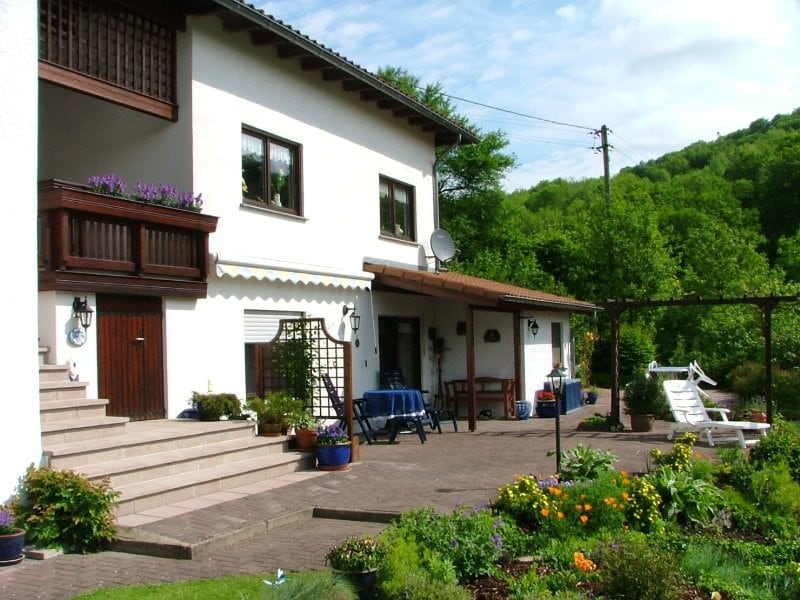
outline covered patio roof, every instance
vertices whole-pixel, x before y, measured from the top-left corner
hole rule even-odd
[[[475,432],[477,399],[475,389],[476,363],[474,329],[474,311],[478,309],[493,310],[512,313],[517,324],[524,310],[530,309],[590,313],[602,309],[594,304],[565,297],[449,271],[429,271],[411,267],[377,263],[364,260],[364,271],[374,274],[373,289],[377,291],[391,291],[417,294],[465,303],[467,307],[465,323],[467,344],[466,369],[471,391],[468,409],[469,429]],[[514,351],[515,397],[520,398],[520,376],[522,368],[522,357],[519,327],[515,327],[513,345]]]
[[[364,261],[364,271],[374,274],[373,289],[402,291],[467,303],[474,307],[504,310],[511,312],[519,311],[529,307],[534,308],[589,313],[603,309],[591,303],[521,287],[449,271],[436,272]]]

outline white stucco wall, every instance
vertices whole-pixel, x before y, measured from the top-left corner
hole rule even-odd
[[[37,342],[37,284],[36,253],[32,250],[37,246],[36,223],[37,188],[36,184],[37,98],[38,4],[27,0],[4,0],[0,5],[0,70],[3,75],[4,93],[0,94],[0,141],[3,146],[1,166],[7,201],[3,206],[6,235],[0,236],[0,255],[7,257],[3,272],[4,281],[9,282],[2,300],[4,320],[3,329],[6,342],[3,357],[4,371],[7,375],[0,401],[0,504],[14,491],[17,481],[30,463],[38,464],[41,454],[38,391]]]
[[[205,211],[221,216],[219,228],[210,241],[213,254],[283,259],[314,267],[336,268],[345,272],[360,272],[365,255],[416,265],[426,253],[419,244],[390,241],[379,237],[378,176],[384,175],[413,186],[415,192],[417,239],[427,244],[433,225],[431,170],[434,158],[431,136],[367,102],[360,101],[358,94],[343,91],[338,83],[324,82],[319,72],[301,70],[294,60],[265,60],[275,49],[252,46],[246,34],[234,35],[222,31],[217,18],[191,20],[195,178],[195,189],[203,192]],[[241,126],[253,127],[302,146],[303,219],[241,206]]]

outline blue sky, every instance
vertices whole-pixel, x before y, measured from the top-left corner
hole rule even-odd
[[[592,148],[599,143],[588,130],[609,126],[612,172],[681,148],[693,142],[747,127],[754,119],[790,112],[800,106],[800,0],[591,0],[568,3],[546,0],[275,0],[255,5],[371,72],[383,66],[402,67],[425,83],[441,83],[445,92],[464,100],[452,100],[458,111],[484,130],[504,130],[519,164],[504,183],[507,190],[530,187],[543,179],[601,177],[603,160]],[[467,101],[498,107],[510,112],[496,111]],[[559,125],[531,117],[565,123]]]

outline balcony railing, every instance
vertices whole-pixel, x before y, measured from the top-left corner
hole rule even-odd
[[[95,193],[85,187],[55,180],[39,183],[39,274],[40,290],[95,291],[113,293],[205,297],[207,290],[208,258],[208,235],[216,230],[217,217],[187,210],[162,206]]]

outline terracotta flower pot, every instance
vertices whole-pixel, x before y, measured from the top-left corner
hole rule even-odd
[[[313,452],[316,438],[317,436],[316,430],[312,429],[296,429],[296,435],[299,452]]]
[[[631,415],[630,417],[632,431],[637,432],[647,432],[652,431],[655,420],[655,415]]]

